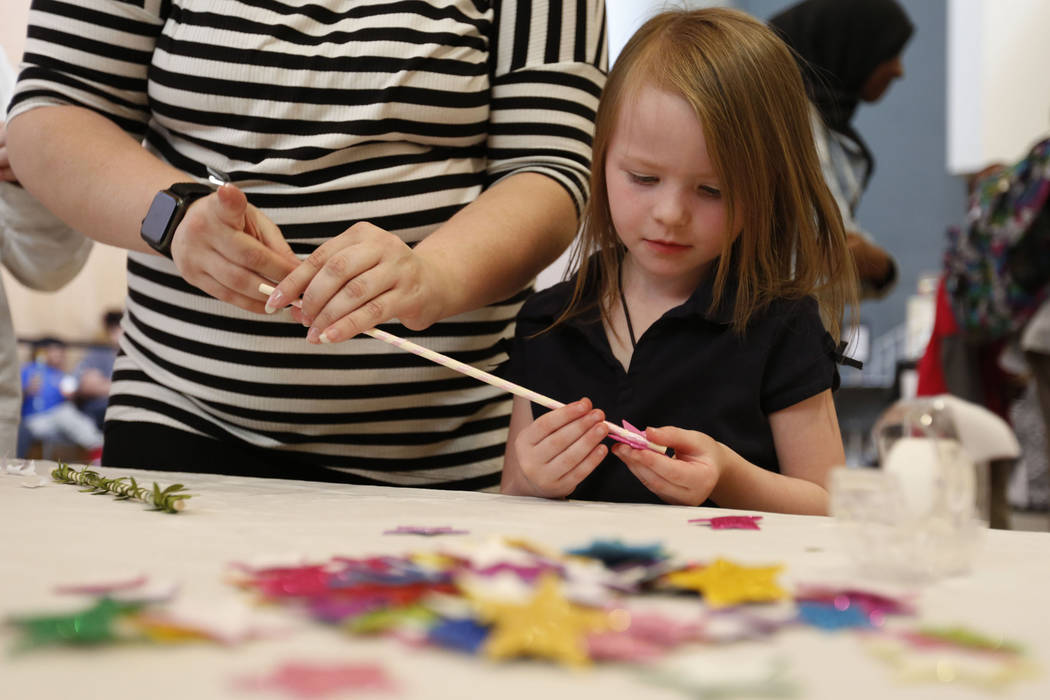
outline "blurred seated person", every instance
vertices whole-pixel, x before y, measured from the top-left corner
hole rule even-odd
[[[100,457],[103,438],[102,433],[91,418],[81,412],[71,400],[77,391],[76,378],[65,370],[67,346],[61,339],[49,337],[35,342],[33,350],[33,358],[22,367],[21,375],[23,400],[18,445],[18,457],[29,457],[30,448],[35,441],[41,443],[41,456],[46,459],[52,459],[58,447],[76,446],[82,450],[85,461],[95,461]]]
[[[102,429],[110,391],[111,377],[122,331],[121,321],[123,314],[118,310],[108,310],[103,316],[104,342],[88,348],[74,373],[77,383],[75,401],[80,410],[95,421],[98,428]]]

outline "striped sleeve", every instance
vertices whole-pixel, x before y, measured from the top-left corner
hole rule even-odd
[[[555,179],[569,192],[579,212],[587,198],[594,119],[607,68],[604,2],[596,0],[551,0],[547,2],[504,2],[496,18],[497,29],[488,148],[490,177],[496,179],[512,172],[530,171],[543,173]]]
[[[8,119],[37,105],[73,104],[91,109],[109,118],[138,139],[144,136],[148,121],[147,76],[153,49],[162,25],[160,14],[161,0],[96,0],[87,7],[83,4],[58,0],[32,0],[29,24],[17,90],[10,104]]]

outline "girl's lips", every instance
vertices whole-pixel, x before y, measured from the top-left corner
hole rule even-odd
[[[689,246],[672,242],[662,241],[649,239],[645,239],[645,243],[651,248],[658,252],[671,253],[681,252],[691,247]]]

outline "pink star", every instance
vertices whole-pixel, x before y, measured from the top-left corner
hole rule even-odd
[[[759,530],[758,521],[762,519],[762,516],[719,516],[712,518],[704,518],[690,519],[688,523],[699,523],[708,525],[713,529],[744,529]]]
[[[396,687],[382,667],[375,664],[362,664],[344,663],[322,664],[295,662],[288,662],[268,675],[241,679],[238,684],[245,689],[283,691],[285,694],[300,698],[319,698],[350,690],[392,691]]]

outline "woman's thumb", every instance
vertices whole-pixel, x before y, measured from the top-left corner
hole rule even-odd
[[[247,200],[243,192],[233,185],[224,183],[217,191],[217,200],[218,204],[217,211],[220,220],[225,224],[239,231],[245,230],[246,218]]]

